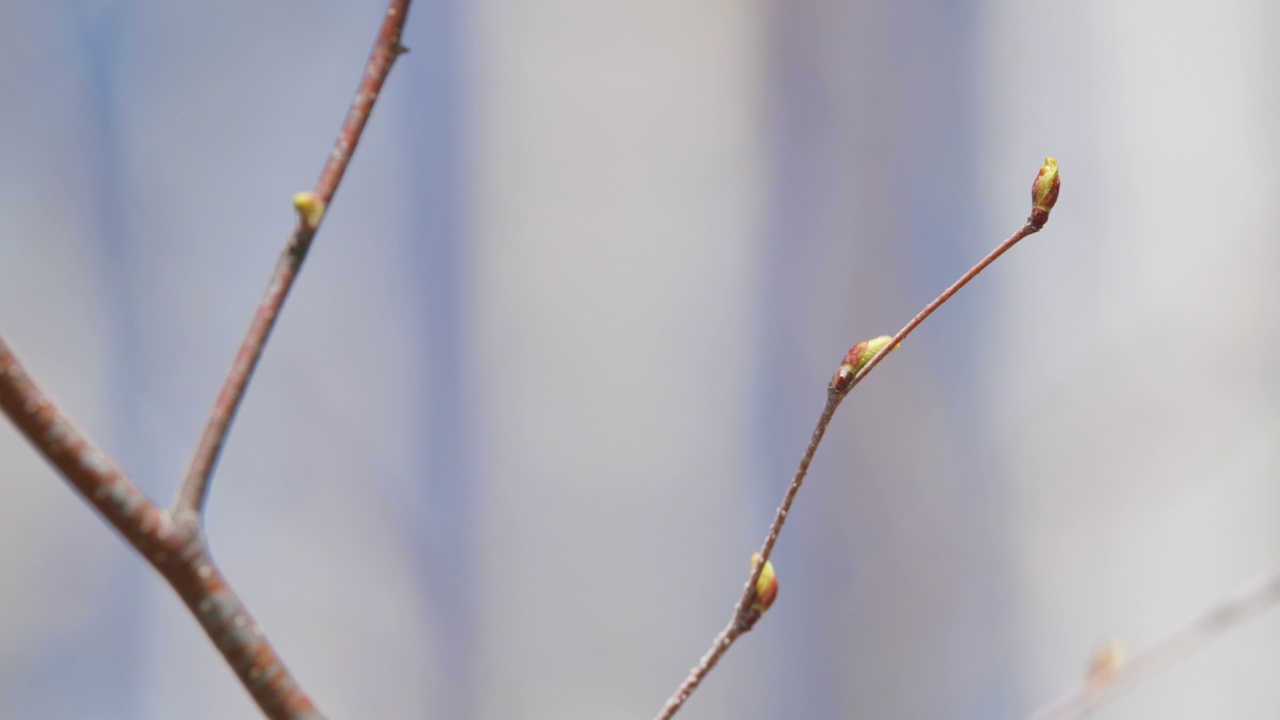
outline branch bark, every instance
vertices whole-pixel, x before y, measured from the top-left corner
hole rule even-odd
[[[926,306],[892,338],[879,344],[879,349],[868,358],[864,355],[868,344],[860,343],[851,349],[829,385],[827,400],[795,473],[771,522],[759,554],[760,560],[754,564],[728,624],[713,640],[711,647],[702,657],[656,716],[654,720],[668,720],[674,716],[738,638],[752,629],[760,614],[753,611],[758,581],[769,559],[814,456],[839,405],[852,389],[864,378],[919,325],[983,270],[1020,241],[1042,229],[1058,196],[1059,184],[1056,160],[1047,157],[1032,187],[1033,206],[1030,217],[1022,226]]]
[[[406,50],[400,42],[410,0],[391,0],[352,105],[314,190],[294,196],[299,220],[278,261],[270,282],[212,410],[190,465],[171,510],[160,509],[75,423],[31,377],[5,342],[0,338],[0,409],[77,491],[161,574],[183,601],[266,716],[274,720],[324,720],[216,566],[208,550],[202,528],[202,511],[209,487],[209,480],[232,420],[280,310],[357,145],[377,97],[396,58]]]
[[[400,42],[411,0],[391,0],[353,101],[327,161],[313,190],[294,197],[299,212],[297,224],[280,255],[264,296],[258,307],[210,413],[206,425],[173,505],[174,518],[199,525],[213,470],[236,412],[283,304],[349,163],[383,85],[397,57],[408,50]]]
[[[261,629],[211,561],[202,532],[197,527],[175,523],[170,513],[157,506],[57,405],[28,374],[6,343],[0,338],[0,408],[36,448],[89,503],[165,578],[185,603],[264,713],[274,720],[322,720],[322,715],[291,675]]]

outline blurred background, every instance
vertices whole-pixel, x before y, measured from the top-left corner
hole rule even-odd
[[[238,416],[213,484],[207,527],[215,558],[329,718],[651,718],[725,622],[846,348],[897,328],[1027,217],[1030,184],[1045,154],[1061,161],[1063,194],[1047,230],[1015,249],[921,328],[841,409],[775,553],[782,591],[770,615],[724,659],[681,718],[1021,718],[1077,681],[1104,637],[1137,649],[1280,559],[1280,295],[1276,197],[1280,6],[1259,0],[1206,3],[796,0],[792,2],[421,0],[411,11],[406,44]],[[289,196],[313,185],[353,92],[385,6],[377,1],[286,0],[203,3],[9,0],[0,13],[0,332],[37,377],[152,496],[167,504],[294,218]],[[173,594],[7,425],[0,422],[0,717],[62,719],[258,718],[257,710]],[[1270,612],[1105,707],[1099,718],[1274,718],[1280,710],[1280,613]]]

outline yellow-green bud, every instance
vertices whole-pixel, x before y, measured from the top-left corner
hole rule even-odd
[[[762,613],[770,608],[776,598],[779,586],[777,576],[771,561],[766,561],[756,584],[755,598],[753,602],[753,607],[758,608]],[[755,553],[752,558],[752,564],[753,570],[759,564],[761,557],[760,553]]]
[[[880,336],[871,340],[860,342],[851,348],[833,377],[831,384],[832,390],[843,393],[848,390],[855,375],[893,339],[889,336]],[[900,346],[894,346],[894,351]]]
[[[303,222],[312,229],[318,226],[326,210],[326,204],[313,192],[309,191],[297,192],[293,197],[293,204]]]
[[[1059,194],[1060,182],[1057,161],[1051,157],[1046,157],[1033,184],[1032,192],[1033,208],[1029,220],[1030,224],[1038,230],[1046,224],[1049,218],[1049,214],[1056,202]]]
[[[761,571],[756,583],[752,600],[744,615],[741,619],[740,629],[745,632],[753,628],[756,623],[773,604],[777,596],[779,583],[771,561],[766,561]],[[760,565],[761,555],[756,552],[752,557],[752,572]]]

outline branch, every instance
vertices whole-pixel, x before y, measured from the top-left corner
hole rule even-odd
[[[298,211],[298,222],[278,260],[264,296],[258,307],[210,413],[207,423],[173,505],[174,519],[199,525],[211,475],[238,407],[286,297],[299,271],[328,206],[347,168],[382,86],[398,56],[408,50],[400,42],[411,0],[391,0],[361,81],[332,151],[313,190],[295,195],[294,204]]]
[[[1078,686],[1033,714],[1030,720],[1066,720],[1080,717],[1096,708],[1120,690],[1131,686],[1161,671],[1194,652],[1233,627],[1280,603],[1280,569],[1276,569],[1244,585],[1218,604],[1187,620],[1145,650],[1126,661],[1122,660],[1116,644],[1105,645],[1096,656],[1086,677]]]
[[[380,90],[397,56],[406,51],[400,42],[410,0],[392,0],[339,137],[314,190],[294,196],[299,221],[276,265],[271,281],[220,392],[171,511],[159,508],[39,387],[0,338],[0,409],[60,473],[165,579],[185,603],[262,711],[273,720],[324,720],[321,714],[291,675],[262,631],[213,563],[201,529],[201,513],[208,490],[208,482],[233,417],[280,310],[355,149]]]
[[[844,397],[918,326],[965,285],[1014,245],[1043,228],[1058,197],[1059,180],[1056,160],[1047,157],[1033,184],[1032,192],[1033,206],[1031,215],[1021,228],[998,246],[923,309],[892,338],[883,337],[857,344],[849,352],[829,384],[827,400],[795,473],[771,522],[759,555],[760,560],[755,562],[728,624],[715,638],[711,646],[657,715],[655,720],[668,720],[674,716],[738,638],[750,630],[768,606],[758,602],[758,587],[763,573],[770,572],[769,559],[795,499],[805,479],[812,460],[831,420]]]
[[[0,408],[36,448],[91,505],[165,578],[185,603],[264,713],[274,720],[322,720],[322,716],[291,675],[264,634],[212,562],[198,527],[175,523],[170,514],[153,503],[123,471],[70,419],[27,373],[7,345],[0,338]]]

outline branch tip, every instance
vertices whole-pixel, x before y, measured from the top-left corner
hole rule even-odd
[[[752,570],[729,624],[713,641],[711,646],[654,720],[670,720],[737,639],[752,627],[776,596],[776,578],[767,560],[771,554],[814,457],[835,412],[847,394],[917,327],[968,283],[1013,246],[1042,227],[1057,197],[1059,183],[1056,159],[1046,158],[1033,187],[1033,216],[926,306],[893,337],[883,336],[859,343],[851,348],[829,384],[828,397],[794,475],[771,522],[758,558],[766,560],[764,568],[759,566],[760,559],[753,560]],[[765,594],[762,587],[770,591],[767,603],[761,609],[757,605]],[[767,574],[772,587],[762,586]]]
[[[1057,201],[1060,187],[1060,181],[1057,160],[1052,157],[1046,157],[1033,183],[1032,192],[1033,206],[1029,222],[1037,231],[1047,223],[1050,213]]]

